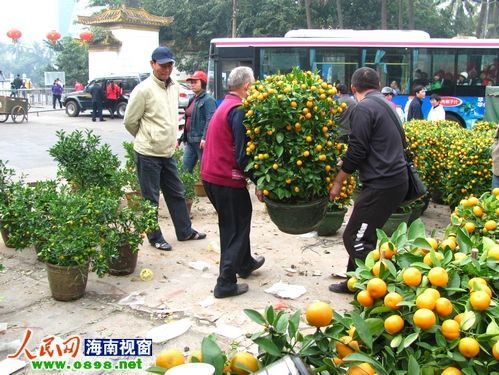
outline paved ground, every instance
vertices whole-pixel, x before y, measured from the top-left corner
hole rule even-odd
[[[316,237],[294,236],[281,233],[269,219],[264,206],[254,199],[254,217],[252,229],[252,246],[255,253],[266,256],[267,261],[263,268],[248,279],[250,291],[242,296],[220,300],[213,299],[212,294],[218,271],[218,231],[216,214],[205,197],[193,206],[193,227],[208,233],[208,238],[201,241],[179,242],[175,240],[173,228],[166,209],[162,205],[160,223],[173,248],[172,252],[164,253],[145,245],[140,250],[137,270],[132,275],[123,277],[106,276],[100,279],[91,273],[85,297],[75,302],[57,302],[51,298],[44,264],[37,261],[33,248],[20,251],[6,248],[0,241],[0,263],[6,267],[0,275],[0,323],[7,323],[6,331],[0,332],[0,360],[17,350],[27,328],[34,332],[27,346],[32,352],[39,346],[43,337],[54,335],[65,339],[72,335],[79,335],[83,338],[144,338],[148,331],[167,322],[189,322],[190,328],[183,335],[153,347],[153,354],[169,347],[198,349],[203,337],[215,331],[220,344],[226,348],[235,343],[241,347],[252,349],[251,342],[245,335],[259,329],[242,313],[245,308],[262,309],[269,305],[283,305],[294,311],[303,308],[312,301],[320,299],[329,302],[338,311],[349,310],[351,297],[329,293],[327,286],[333,281],[332,272],[344,272],[347,258],[341,242],[341,231],[334,237]],[[28,124],[0,124],[0,160],[10,160],[9,164],[17,170],[28,174],[28,181],[55,177],[55,164],[45,151],[56,141],[55,131],[59,129],[71,130],[85,128],[95,129],[116,153],[123,156],[122,141],[131,139],[118,119],[93,123],[88,116],[69,119],[62,111],[30,116]],[[429,232],[434,229],[440,234],[448,221],[450,212],[447,207],[432,204],[422,218]],[[281,299],[265,292],[267,288],[280,281],[305,287],[307,292],[297,299]],[[143,281],[138,277],[142,268],[149,268],[155,273],[152,281]],[[204,270],[195,269],[189,263],[198,261],[206,263]],[[21,374],[42,373],[30,369],[29,364]],[[140,374],[144,371],[130,370],[115,373]],[[131,305],[119,302],[126,297],[135,302]],[[153,359],[144,357],[145,366],[151,364]],[[97,374],[104,373],[99,371],[86,371]]]

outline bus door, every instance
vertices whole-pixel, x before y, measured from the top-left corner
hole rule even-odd
[[[230,72],[235,68],[241,66],[246,66],[255,69],[254,47],[239,48],[235,47],[233,48],[216,48],[216,53],[211,59],[213,62],[213,73],[215,77],[213,91],[212,93],[218,105],[228,91],[228,87],[227,83]]]

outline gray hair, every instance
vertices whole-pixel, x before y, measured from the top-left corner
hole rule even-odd
[[[229,90],[233,90],[241,88],[245,83],[250,82],[254,82],[254,75],[253,70],[249,67],[244,66],[240,66],[233,69],[230,73],[228,79],[228,86]]]

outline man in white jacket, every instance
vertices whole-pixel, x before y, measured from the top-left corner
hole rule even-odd
[[[184,189],[178,175],[174,153],[176,147],[178,111],[178,84],[170,77],[175,62],[172,52],[166,47],[158,47],[153,51],[150,63],[153,73],[145,80],[135,87],[130,96],[124,119],[124,124],[129,133],[135,137],[134,144],[138,177],[142,196],[158,207],[160,189],[163,194],[174,225],[177,238],[180,241],[204,239],[207,234],[195,231],[192,227],[184,196]],[[173,248],[164,238],[159,225],[156,230],[147,234],[150,244],[160,250],[168,251]]]

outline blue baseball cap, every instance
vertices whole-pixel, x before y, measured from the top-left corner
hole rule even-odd
[[[165,47],[158,47],[153,51],[152,56],[152,60],[156,61],[159,64],[164,64],[172,62],[174,63],[175,61],[174,57],[172,53],[169,48]]]

